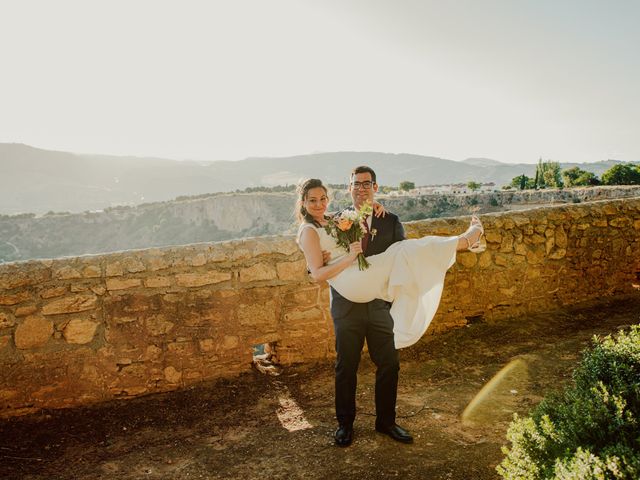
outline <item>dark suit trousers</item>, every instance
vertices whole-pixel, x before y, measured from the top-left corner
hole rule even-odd
[[[366,337],[370,357],[377,367],[375,391],[376,415],[376,425],[386,427],[395,424],[395,411],[399,366],[398,354],[394,344],[393,320],[389,312],[390,306],[387,302],[377,299],[371,302],[362,304],[354,303],[343,315],[334,316],[334,324],[337,356],[335,376],[336,406],[336,414],[339,424],[352,424],[356,414],[356,403],[357,371],[364,342]]]

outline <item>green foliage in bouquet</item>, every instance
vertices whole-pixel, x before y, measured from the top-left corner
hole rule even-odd
[[[547,397],[525,418],[514,417],[507,434],[511,447],[503,447],[503,452],[506,456],[496,470],[504,479],[561,479],[565,480],[608,479],[639,479],[640,473],[640,325],[635,325],[627,332],[619,332],[616,337],[595,338],[591,349],[587,350],[573,375],[573,384],[562,392]]]

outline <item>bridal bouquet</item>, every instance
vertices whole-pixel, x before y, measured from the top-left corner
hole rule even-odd
[[[329,219],[326,229],[327,233],[336,239],[336,243],[347,251],[349,250],[349,245],[354,242],[362,239],[367,231],[364,223],[373,210],[371,204],[367,202],[361,206],[359,211],[348,209],[343,211]],[[359,253],[357,257],[359,269],[364,270],[370,266],[363,253]]]

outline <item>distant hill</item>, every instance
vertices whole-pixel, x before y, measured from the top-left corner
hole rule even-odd
[[[109,208],[101,212],[36,215],[32,214],[12,215],[0,215],[0,263],[40,258],[50,258],[215,241],[254,236],[294,233],[297,228],[293,214],[294,192],[262,193],[207,194],[174,201],[152,203],[139,206]],[[640,186],[594,187],[557,190],[509,191],[456,195],[379,195],[379,199],[404,222],[426,218],[484,213],[560,203],[573,203],[611,198],[637,197],[640,193]],[[331,210],[339,210],[351,204],[351,198],[344,190],[332,192]]]
[[[304,177],[318,177],[329,183],[347,183],[350,169],[361,164],[368,164],[377,171],[379,184],[396,186],[403,180],[413,181],[416,185],[443,184],[471,181],[493,182],[499,185],[509,183],[513,177],[522,174],[532,175],[536,169],[534,164],[508,164],[489,159],[470,159],[460,162],[440,158],[401,153],[397,154],[374,152],[342,152],[322,153],[279,158],[250,158],[240,161],[178,161],[166,159],[80,154],[44,150],[21,144],[0,144],[0,214],[94,211],[120,205],[138,205],[144,203],[170,200],[180,196],[191,196],[217,192],[228,192],[250,187],[292,184]],[[564,168],[576,165],[600,175],[618,161],[611,160],[590,164],[562,164]]]

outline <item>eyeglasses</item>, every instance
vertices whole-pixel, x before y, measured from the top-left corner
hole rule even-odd
[[[360,181],[355,181],[351,183],[353,190],[363,189],[368,190],[372,188],[373,182],[369,181],[359,182]]]

